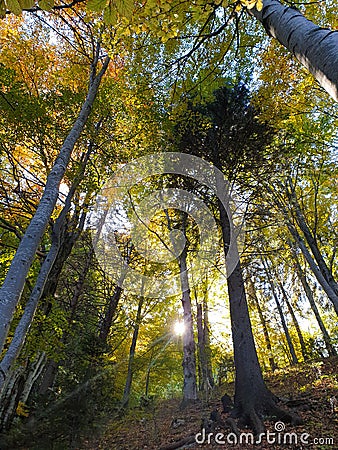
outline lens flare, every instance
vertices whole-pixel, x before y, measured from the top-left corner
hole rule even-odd
[[[174,325],[174,333],[178,336],[182,336],[184,333],[186,328],[184,322],[182,321],[177,321]]]

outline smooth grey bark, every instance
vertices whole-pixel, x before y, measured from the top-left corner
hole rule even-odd
[[[329,356],[337,356],[337,353],[331,342],[331,339],[323,321],[321,317],[317,306],[311,289],[309,285],[304,271],[302,268],[297,255],[293,247],[291,242],[289,242],[293,256],[295,269],[298,276],[302,284],[304,291],[309,302],[323,336],[326,348],[328,352]]]
[[[99,47],[93,63],[88,91],[85,101],[77,118],[71,130],[67,136],[61,148],[58,156],[47,178],[45,189],[35,213],[20,243],[12,262],[0,291],[0,315],[1,319],[0,330],[0,351],[2,351],[6,340],[11,322],[17,305],[20,300],[25,283],[26,278],[41,240],[51,216],[58,198],[59,192],[59,186],[65,173],[67,167],[74,147],[86,124],[91,111],[103,76],[107,69],[110,60],[108,56],[104,61],[100,71],[96,74],[99,51]]]
[[[45,352],[39,352],[36,357],[32,364],[30,365],[28,373],[26,377],[24,387],[20,397],[20,401],[25,404],[26,404],[32,391],[35,384],[39,378],[45,366],[46,361],[46,357]]]
[[[338,31],[323,28],[306,19],[301,12],[294,7],[283,6],[278,0],[263,0],[263,8],[261,12],[254,8],[249,12],[257,19],[261,22],[269,35],[275,38],[294,55],[299,62],[310,71],[322,87],[332,96],[334,100],[338,101]]]

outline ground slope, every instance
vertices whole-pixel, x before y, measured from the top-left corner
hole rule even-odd
[[[338,449],[338,358],[331,358],[277,371],[265,377],[269,387],[280,399],[280,406],[291,409],[302,417],[305,424],[295,427],[280,422],[276,424],[269,419],[265,420],[267,432],[256,445],[252,445],[252,439],[258,439],[250,435],[250,429],[239,429],[237,437],[226,425],[228,415],[222,412],[221,396],[225,393],[232,395],[233,384],[229,384],[216,389],[208,402],[202,401],[181,411],[179,407],[179,400],[156,402],[146,408],[133,409],[125,418],[110,421],[103,436],[99,438],[87,440],[81,445],[81,450],[139,450],[143,449],[154,450],[168,450],[176,448],[205,449],[284,449],[302,449],[308,448],[320,450]],[[201,445],[195,441],[195,436],[203,427],[207,427],[205,442]],[[213,417],[218,417],[218,422],[210,421],[210,412],[213,412]],[[210,444],[207,443],[208,428],[213,434],[210,438]],[[203,434],[197,436],[199,442],[203,442]],[[216,433],[224,434],[216,438]]]

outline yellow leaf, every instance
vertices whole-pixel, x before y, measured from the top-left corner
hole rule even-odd
[[[39,0],[39,6],[42,10],[49,11],[54,7],[54,0]]]
[[[253,8],[256,4],[256,0],[252,0],[254,1],[248,1],[246,4],[248,10],[249,8],[249,10]]]
[[[18,416],[25,417],[29,417],[29,410],[27,406],[22,402],[20,401],[18,404],[16,411],[16,413]]]
[[[105,0],[88,0],[87,5],[88,9],[92,11],[99,12],[103,11],[105,8],[107,4],[107,1]]]
[[[6,0],[6,4],[8,9],[9,10],[15,14],[18,15],[20,15],[22,11],[22,9],[18,1],[19,0]]]
[[[236,13],[237,12],[241,11],[242,7],[242,5],[241,4],[237,4],[235,8]]]
[[[258,0],[256,4],[256,8],[259,12],[260,11],[263,9],[263,2],[262,0]]]

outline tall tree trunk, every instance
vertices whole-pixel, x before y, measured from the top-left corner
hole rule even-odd
[[[42,373],[45,366],[46,360],[46,356],[44,352],[39,352],[35,358],[35,360],[29,365],[29,369],[26,376],[24,387],[21,394],[20,399],[22,403],[26,404],[33,389],[35,384],[40,377],[41,373]]]
[[[305,243],[294,226],[289,222],[286,223],[290,232],[295,241],[298,245],[304,256],[309,265],[309,266],[319,283],[322,287],[325,292],[332,303],[335,311],[338,317],[338,296],[327,281],[323,274],[316,264]]]
[[[198,303],[196,304],[197,310],[197,327],[198,347],[199,377],[199,390],[206,393],[207,397],[209,391],[211,387],[209,383],[207,370],[207,366],[205,346],[204,332],[203,325],[203,311],[202,304]]]
[[[267,325],[257,294],[254,284],[250,276],[249,278],[250,294],[251,294],[257,310],[262,327],[266,346],[268,353],[269,364],[272,371],[274,371],[279,367],[275,361],[273,354],[271,341]]]
[[[214,387],[214,383],[212,371],[210,343],[209,330],[208,310],[207,293],[208,293],[207,278],[204,283],[203,296],[203,302],[199,304],[196,288],[194,289],[195,295],[197,315],[196,318],[197,326],[198,348],[199,362],[198,366],[199,382],[199,390],[205,392],[207,399],[209,391]]]
[[[269,283],[271,287],[272,294],[275,301],[282,325],[287,342],[291,357],[291,361],[293,365],[298,363],[298,359],[296,355],[295,351],[289,331],[281,305],[278,298],[278,294],[277,293],[268,267],[266,263],[263,261],[263,265],[265,269],[265,272],[267,276]]]
[[[39,352],[33,361],[25,366],[21,365],[11,370],[9,376],[7,377],[0,395],[0,430],[10,428],[12,422],[15,417],[19,403],[26,405],[30,394],[36,382],[40,376],[45,364],[45,352]]]
[[[199,386],[199,390],[202,391],[205,389],[205,360],[204,345],[203,326],[203,322],[202,305],[196,300],[196,307],[197,315],[196,313],[197,332],[197,336],[198,358],[198,364]]]
[[[0,329],[0,352],[2,351],[5,343],[16,306],[20,300],[27,276],[37,250],[53,211],[59,195],[59,187],[68,165],[74,147],[86,124],[91,111],[103,76],[107,69],[109,62],[109,57],[106,58],[99,73],[96,73],[100,49],[98,45],[97,53],[92,68],[89,87],[86,99],[78,116],[71,130],[65,140],[61,148],[58,156],[47,178],[45,189],[35,213],[19,245],[0,291],[0,316],[2,319]]]
[[[20,366],[12,370],[11,376],[7,377],[4,385],[2,390],[0,394],[0,431],[4,430],[10,427],[10,425],[15,415],[18,403],[19,403],[20,397],[24,387],[25,379],[24,373],[25,371],[25,366]]]
[[[282,283],[283,282],[279,282],[279,286],[282,293],[283,298],[287,306],[289,312],[292,318],[293,323],[295,327],[300,344],[301,348],[301,350],[304,361],[308,361],[309,357],[304,339],[296,316],[293,308],[286,292]]]
[[[263,25],[268,34],[275,38],[295,56],[298,61],[310,71],[324,89],[338,102],[338,31],[328,29],[324,29],[316,25],[304,17],[299,10],[293,7],[284,6],[277,0],[264,0],[262,12],[254,8],[250,11]]]
[[[281,410],[276,405],[276,400],[274,396],[267,388],[264,382],[256,350],[246,297],[244,280],[240,262],[238,263],[228,278],[228,289],[235,366],[235,390],[234,403],[235,407],[232,415],[239,418],[246,424],[252,426],[256,434],[262,433],[264,429],[260,416],[264,414],[273,414],[285,421],[297,421],[295,418]],[[227,255],[229,238],[229,219],[223,205],[220,205],[220,220],[222,231],[225,255]]]
[[[175,241],[172,239],[172,243],[174,250],[174,254],[178,255],[178,261],[180,273],[180,280],[182,296],[181,300],[183,308],[184,332],[182,337],[183,341],[183,360],[182,364],[183,370],[183,399],[180,407],[183,408],[188,404],[197,400],[198,399],[197,390],[196,363],[196,351],[192,313],[190,288],[189,283],[187,263],[187,259],[188,243],[186,231],[187,221],[187,213],[180,211],[179,225],[184,237],[186,241],[185,247],[181,253],[175,248]],[[168,211],[166,209],[167,224],[169,232],[172,230],[171,221]]]
[[[154,355],[154,347],[153,347],[151,352],[150,359],[148,366],[146,375],[145,388],[145,397],[148,397],[149,394],[150,378],[151,369],[154,363],[153,361]]]
[[[232,217],[228,215],[223,204],[219,199],[218,205],[225,257],[226,259],[231,243],[238,258],[238,262],[228,276],[228,289],[235,368],[235,391],[233,416],[240,418],[245,423],[251,426],[256,434],[264,432],[264,426],[260,417],[264,415],[272,415],[286,422],[300,423],[300,418],[282,410],[276,405],[276,397],[269,391],[264,382],[256,350],[249,313],[246,296],[244,279],[238,253],[236,238],[231,235],[231,225]],[[228,191],[221,171],[221,166],[216,146],[213,151],[213,162],[218,169],[215,173],[217,192],[223,193]]]
[[[228,278],[228,289],[230,308],[232,335],[234,351],[235,371],[235,395],[234,399],[235,411],[235,415],[239,417],[247,424],[251,425],[257,434],[264,431],[258,415],[269,410],[272,405],[274,399],[272,395],[268,390],[264,382],[256,351],[246,297],[243,277],[240,262]]]
[[[144,301],[144,297],[140,296],[134,328],[131,345],[130,347],[128,365],[126,381],[122,401],[122,407],[127,408],[129,403],[132,383],[133,376],[134,364],[135,353],[137,342],[142,314],[142,309]]]
[[[326,348],[328,352],[329,356],[337,356],[337,353],[331,342],[329,334],[323,322],[318,309],[311,289],[309,285],[305,274],[301,266],[297,255],[293,247],[291,242],[289,242],[292,252],[294,260],[294,266],[297,274],[302,284],[304,291],[309,302],[323,336]]]
[[[318,247],[317,241],[309,227],[307,223],[298,201],[292,179],[288,177],[288,183],[287,192],[289,200],[293,207],[298,225],[303,234],[306,241],[322,274],[334,292],[338,297],[338,285],[332,273],[332,270],[330,270],[325,261],[321,252]]]
[[[207,292],[207,288],[203,300],[203,312],[204,316],[203,325],[204,343],[206,364],[207,378],[209,384],[212,388],[216,385],[213,377],[212,364],[211,354],[210,341],[210,334],[209,315],[207,295],[208,291]]]
[[[182,407],[186,406],[189,402],[197,400],[196,362],[195,351],[195,345],[192,314],[190,292],[187,268],[187,249],[185,248],[179,257],[180,276],[182,295],[182,304],[183,308],[185,329],[183,335],[183,364],[182,362],[184,378],[183,395]]]
[[[325,292],[332,303],[335,311],[338,316],[338,296],[334,289],[329,283],[320,269],[317,265],[315,261],[298,231],[292,222],[290,218],[287,210],[285,206],[280,199],[278,199],[274,190],[268,185],[266,185],[266,190],[271,194],[274,203],[284,216],[285,223],[288,228],[291,235],[293,239],[296,243],[302,252],[305,258],[308,263],[310,268]]]

